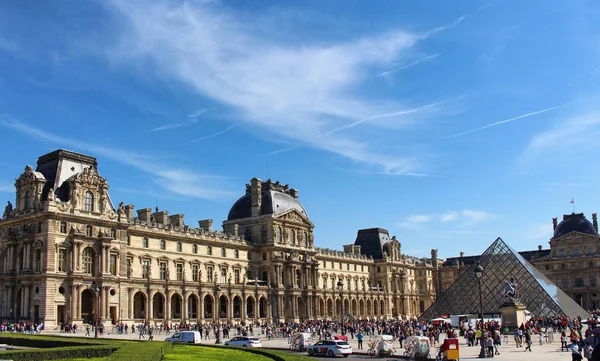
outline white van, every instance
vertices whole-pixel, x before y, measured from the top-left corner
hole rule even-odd
[[[200,343],[201,341],[201,337],[199,332],[197,331],[181,331],[175,333],[170,337],[169,337],[164,340],[168,342],[187,343]]]

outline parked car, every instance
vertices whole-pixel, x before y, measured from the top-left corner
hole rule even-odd
[[[352,349],[347,341],[339,340],[322,340],[308,347],[308,354],[311,356],[322,355],[326,355],[330,357],[334,357],[340,355],[347,357],[352,354]]]
[[[180,331],[182,332],[177,332],[172,335],[172,336],[165,339],[165,341],[169,342],[186,343],[200,343],[201,341],[201,337],[199,332],[197,331]]]
[[[262,347],[262,345],[261,340],[257,337],[236,336],[225,342],[224,344],[230,346],[252,347]]]

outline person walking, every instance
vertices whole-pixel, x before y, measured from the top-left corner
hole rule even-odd
[[[358,349],[363,349],[363,336],[362,332],[358,331],[360,332],[356,335],[356,337],[358,341]]]
[[[572,340],[572,342],[570,346],[571,350],[572,357],[572,361],[582,361],[582,356],[577,343],[576,340]]]
[[[525,352],[528,350],[531,352],[532,352],[531,345],[532,347],[532,341],[531,334],[529,330],[527,330],[524,332],[524,336],[526,345]]]

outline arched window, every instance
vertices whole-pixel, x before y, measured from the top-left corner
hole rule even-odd
[[[93,227],[91,225],[87,225],[86,228],[86,236],[92,236],[93,234]]]
[[[261,242],[266,242],[267,240],[267,230],[266,226],[262,226],[261,229]]]
[[[290,242],[292,245],[296,245],[296,234],[295,230],[291,230]]]
[[[29,210],[32,206],[32,198],[31,193],[28,189],[25,193],[24,208],[25,210]]]
[[[165,250],[166,248],[165,240],[163,239],[161,239],[160,242],[160,248],[161,250]]]
[[[83,272],[86,274],[92,275],[93,274],[94,266],[94,260],[95,254],[93,249],[89,247],[88,247],[83,250],[82,255],[82,260]]]
[[[148,248],[149,246],[149,242],[147,237],[144,237],[143,240],[143,248]]]
[[[305,232],[304,231],[303,238],[304,247],[308,247],[308,234],[309,233]]]
[[[282,228],[279,226],[277,229],[277,241],[280,243],[284,242],[283,241]]]
[[[182,244],[181,242],[177,242],[177,250],[178,252],[182,252]]]
[[[60,233],[66,234],[67,232],[67,223],[65,221],[61,221],[60,224]]]
[[[251,242],[251,230],[250,228],[246,228],[244,232],[244,237],[245,241],[250,242]]]
[[[86,191],[84,195],[84,210],[92,212],[94,209],[94,197],[91,191]]]

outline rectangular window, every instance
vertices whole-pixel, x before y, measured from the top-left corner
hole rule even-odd
[[[194,254],[198,254],[197,253],[198,246],[195,244],[194,243],[193,248],[192,250]]]
[[[424,288],[423,284],[420,284],[418,285],[419,289],[419,293],[424,293]]]
[[[234,280],[235,284],[240,284],[240,271],[241,270],[237,269],[235,270],[234,271]]]
[[[592,275],[588,276],[590,277],[590,287],[596,287],[597,285],[596,280],[596,276],[592,274]]]
[[[361,265],[361,272],[364,272],[364,265]]]
[[[150,261],[146,259],[142,260],[142,278],[148,278],[149,273],[148,272]]]
[[[226,273],[226,269],[224,268],[221,269],[220,279],[220,283],[225,284],[223,283],[227,283],[227,281],[226,277],[227,277]]]
[[[351,265],[347,264],[347,270],[350,270],[350,266]]]
[[[207,282],[213,282],[213,268],[212,266],[208,266],[207,269]]]
[[[113,275],[117,275],[117,255],[112,254],[111,256],[110,254],[110,273]]]
[[[199,281],[198,280],[198,265],[192,265],[192,280],[195,282]]]
[[[126,262],[127,278],[130,278],[131,276],[131,269],[132,259],[127,257]]]
[[[340,261],[339,266],[340,271],[342,268],[342,264]]]
[[[182,281],[183,279],[183,264],[177,264],[176,267],[176,271],[177,281]]]
[[[159,267],[159,276],[161,280],[166,280],[167,263],[165,262],[160,262]]]
[[[574,287],[584,287],[584,283],[583,278],[575,278],[574,281]]]
[[[61,272],[66,272],[66,250],[64,249],[59,249],[58,256],[58,271]]]

